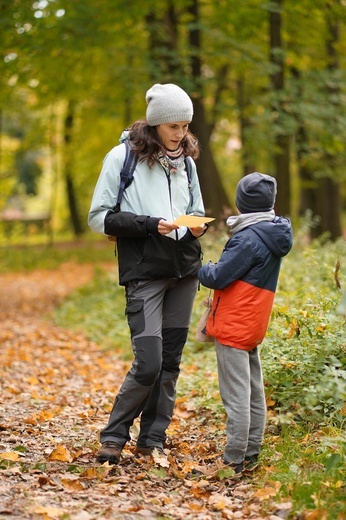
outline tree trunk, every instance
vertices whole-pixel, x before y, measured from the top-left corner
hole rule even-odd
[[[201,148],[201,155],[197,162],[198,173],[201,186],[206,213],[219,219],[224,217],[225,211],[231,207],[230,203],[221,181],[209,144],[209,136],[204,108],[202,100],[199,97],[194,99],[194,116],[193,121],[190,125],[191,130],[198,138]]]
[[[318,182],[314,177],[310,169],[306,164],[304,160],[305,155],[304,150],[309,150],[309,140],[306,129],[304,119],[299,111],[295,111],[294,117],[297,123],[297,129],[295,137],[295,147],[298,171],[298,175],[300,183],[300,201],[298,211],[300,216],[304,216],[309,209],[315,216],[316,197],[316,193]],[[295,81],[296,87],[297,97],[302,99],[304,93],[302,87],[301,72],[295,67],[291,67],[290,70],[291,74]]]
[[[191,53],[190,65],[191,71],[191,82],[194,86],[194,91],[191,96],[194,104],[194,116],[189,129],[198,138],[201,148],[201,155],[197,162],[198,173],[205,206],[207,214],[220,218],[224,216],[225,208],[229,208],[230,204],[215,163],[210,146],[211,125],[208,123],[204,108],[200,54],[201,50],[198,10],[198,0],[194,0],[187,8],[192,20],[189,34]],[[181,62],[179,51],[178,30],[179,22],[174,2],[168,0],[166,9],[158,13],[154,10],[147,17],[147,26],[149,34],[149,50],[153,66],[153,80],[161,83],[168,82],[177,83],[184,88],[186,77],[184,66]],[[221,96],[220,86],[215,95]],[[162,32],[162,26],[166,28]],[[184,78],[182,82],[178,80]]]
[[[0,176],[1,178],[2,160],[2,141],[3,123],[2,125],[3,119],[3,111],[0,107]]]
[[[281,28],[282,22],[282,12],[283,0],[273,0],[270,15],[270,58],[273,69],[271,76],[271,87],[275,96],[276,101],[273,105],[273,114],[275,113],[274,119],[277,127],[282,129],[278,131],[275,140],[275,147],[273,160],[275,176],[278,183],[278,191],[276,201],[276,209],[277,213],[285,215],[290,213],[291,188],[290,177],[290,139],[283,129],[283,120],[284,110],[283,106],[284,76],[284,55],[282,43],[282,32]]]
[[[328,232],[330,238],[334,240],[342,235],[341,221],[340,217],[341,211],[341,207],[339,189],[338,183],[329,177],[322,180],[319,186],[318,193],[319,215],[321,215],[320,229],[317,228],[316,232],[324,233]],[[328,36],[326,44],[328,63],[328,70],[334,77],[339,68],[337,48],[339,43],[339,27],[337,14],[333,12],[333,7],[337,2],[331,1],[326,3],[327,15],[326,24],[327,22]],[[337,99],[341,89],[334,82],[329,82],[328,87],[328,92],[330,100]],[[337,168],[335,157],[326,151],[325,158],[325,163],[329,165],[334,172]]]
[[[315,214],[319,215],[320,217],[319,223],[311,229],[311,237],[314,238],[320,237],[322,234],[326,233],[331,240],[334,240],[341,236],[340,213],[340,200],[339,185],[332,179],[328,177],[320,180],[316,196]]]
[[[312,212],[320,217],[319,224],[311,229],[311,236],[315,239],[326,232],[331,240],[335,240],[342,236],[341,217],[340,187],[337,181],[329,176],[319,180],[316,195],[315,206]],[[326,7],[327,16],[326,20],[328,35],[326,43],[326,47],[328,62],[328,70],[333,77],[338,70],[339,65],[337,49],[339,42],[339,28],[337,15],[333,11],[333,6],[337,4],[334,2],[327,2]],[[337,111],[339,101],[333,101],[339,98],[340,89],[334,80],[328,83],[327,92],[331,104],[335,103],[335,110]],[[329,166],[329,170],[336,171],[337,167],[335,156],[330,153],[326,152],[324,158],[324,163]]]
[[[197,164],[199,177],[205,206],[207,214],[213,215],[217,218],[223,218],[226,209],[231,207],[230,201],[224,188],[210,147],[210,134],[209,127],[205,112],[203,100],[203,87],[201,83],[202,73],[202,66],[200,58],[201,48],[199,24],[199,7],[198,0],[193,0],[188,8],[193,20],[189,34],[191,50],[191,68],[192,78],[196,89],[196,93],[193,98],[194,106],[194,117],[190,125],[190,129],[198,138],[201,148],[201,154]]]
[[[151,69],[153,72],[153,80],[161,83],[170,82],[174,76],[180,73],[180,60],[179,53],[177,49],[178,45],[178,22],[173,2],[168,0],[167,9],[158,13],[153,9],[148,15],[146,19],[146,23],[149,35],[149,49],[152,65]],[[162,29],[164,26],[165,30]]]
[[[84,232],[84,227],[82,226],[78,210],[77,198],[76,196],[73,178],[73,160],[72,139],[75,111],[75,105],[73,101],[69,100],[64,125],[64,175],[66,186],[66,192],[72,227],[75,236],[79,236]]]
[[[243,174],[244,176],[257,170],[256,169],[255,165],[251,162],[248,151],[247,140],[246,136],[247,130],[251,125],[250,119],[246,116],[247,110],[247,101],[244,92],[244,81],[241,77],[237,82],[237,104],[239,116],[239,122],[240,136],[242,148],[242,154]]]

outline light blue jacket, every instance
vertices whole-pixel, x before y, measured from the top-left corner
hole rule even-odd
[[[159,219],[165,219],[172,222],[182,214],[195,214],[204,215],[204,207],[196,167],[193,160],[191,182],[193,202],[191,207],[187,174],[183,163],[178,170],[168,174],[158,161],[150,170],[146,162],[138,161],[134,174],[133,181],[124,193],[119,214],[114,212],[120,183],[120,173],[125,157],[125,145],[122,143],[111,150],[104,159],[102,169],[93,194],[88,220],[88,224],[94,232],[117,237],[120,283],[122,284],[134,279],[147,279],[169,277],[196,276],[200,265],[200,246],[198,241],[186,227],[182,227],[166,236],[161,236],[157,231]]]

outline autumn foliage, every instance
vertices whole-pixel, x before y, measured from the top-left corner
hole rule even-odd
[[[224,442],[224,412],[219,399],[213,347],[195,344],[191,333],[184,358],[174,417],[169,429],[166,456],[140,457],[134,453],[137,424],[132,427],[132,440],[126,447],[120,464],[114,467],[95,464],[99,430],[105,423],[116,393],[131,362],[121,290],[109,281],[115,274],[114,266],[69,263],[52,270],[35,270],[29,273],[0,274],[1,349],[0,354],[0,514],[2,518],[27,519],[69,519],[73,520],[124,519],[207,520],[212,519],[329,519],[345,520],[340,504],[345,488],[341,433],[330,423],[317,423],[310,429],[299,424],[299,412],[309,409],[299,403],[281,415],[278,407],[283,390],[277,370],[267,371],[268,387],[268,425],[260,467],[237,478],[229,468],[221,467],[218,461]],[[283,306],[287,284],[283,283],[276,307],[276,325],[271,326],[266,346],[269,354],[278,338],[298,338],[297,330],[311,325],[313,318],[295,311],[293,307]],[[93,340],[86,322],[95,322],[100,301],[91,302],[97,282],[108,308],[107,291],[112,295],[113,306],[110,312],[119,328],[121,341],[111,348]],[[294,361],[285,353],[280,365],[294,377]],[[63,318],[67,324],[66,308],[75,321],[74,325],[62,326]],[[53,311],[59,306],[66,311],[60,315],[58,327]],[[200,294],[197,301],[192,327],[198,319]],[[291,418],[295,406],[298,416]],[[83,309],[86,301],[89,315]]]

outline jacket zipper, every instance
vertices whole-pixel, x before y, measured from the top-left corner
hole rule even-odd
[[[213,322],[213,326],[215,326],[215,318],[218,306],[220,302],[220,297],[218,297],[216,303],[216,304],[212,313]]]
[[[173,218],[172,198],[171,182],[171,178],[170,171],[165,169],[162,164],[161,165],[165,173],[167,179],[169,192],[169,196],[171,209],[171,214]],[[175,230],[176,238],[176,257],[178,272],[178,277],[181,278],[180,268],[179,257],[179,245],[178,234],[178,230]]]

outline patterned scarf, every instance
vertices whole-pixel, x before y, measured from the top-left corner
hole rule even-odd
[[[184,157],[183,150],[180,145],[175,151],[165,150],[160,151],[157,158],[160,163],[164,168],[168,173],[176,171],[179,167],[184,161]]]
[[[267,221],[273,221],[275,217],[275,210],[270,210],[272,211],[264,212],[246,213],[234,216],[229,217],[226,222],[230,229],[230,233],[232,236],[239,231],[249,226],[260,222]]]

